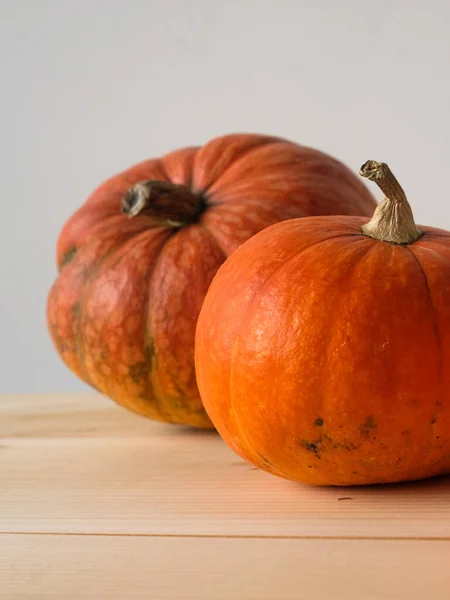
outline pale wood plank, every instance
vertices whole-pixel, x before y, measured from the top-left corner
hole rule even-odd
[[[242,539],[101,537],[85,536],[1,535],[0,540],[0,577],[3,600],[117,599],[194,600],[402,600],[448,600],[450,593],[450,576],[448,566],[449,542],[434,542],[346,540],[256,540]]]
[[[97,393],[85,394],[60,394],[12,395],[0,394],[0,439],[4,437],[34,438],[39,437],[108,437],[112,435],[118,435],[125,437],[150,434],[154,435],[158,430],[162,433],[182,429],[177,427],[150,421],[118,406],[111,400]]]
[[[0,531],[158,534],[336,537],[450,538],[450,477],[404,485],[364,488],[319,489],[295,484],[271,476],[255,469],[235,456],[215,433],[204,433],[158,424],[136,417],[98,396],[73,396],[9,397],[0,400]],[[350,496],[351,500],[338,500]]]

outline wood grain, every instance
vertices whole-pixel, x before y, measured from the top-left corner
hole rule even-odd
[[[102,599],[189,600],[381,600],[448,600],[449,582],[448,560],[444,560],[446,542],[379,541],[357,540],[285,540],[211,539],[61,536],[0,536],[2,598],[6,600],[40,599],[45,600],[75,599],[92,600]]]
[[[448,558],[450,554],[450,477],[400,485],[359,488],[314,488],[291,483],[257,470],[234,455],[215,433],[207,433],[154,423],[126,412],[97,394],[80,395],[0,396],[0,570],[0,597],[9,600],[17,598],[138,598],[281,599],[378,598],[437,600],[450,597]]]

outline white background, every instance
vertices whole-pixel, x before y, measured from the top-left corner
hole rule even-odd
[[[406,190],[419,223],[450,228],[450,196],[448,192],[450,165],[450,5],[449,1],[236,0],[0,0],[1,90],[1,194],[0,392],[64,391],[83,388],[58,359],[45,328],[45,298],[56,274],[54,251],[59,228],[99,182],[135,162],[185,145],[200,144],[215,136],[236,131],[270,133],[319,148],[340,158],[356,171],[368,157],[388,162]]]

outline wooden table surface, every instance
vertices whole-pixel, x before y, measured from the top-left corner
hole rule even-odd
[[[257,470],[234,455],[215,433],[204,433],[150,422],[119,408],[99,395],[45,395],[37,396],[0,396],[0,596],[1,600],[51,599],[90,599],[303,600],[398,600],[450,600],[450,477],[403,485],[360,488],[313,488],[288,482]]]

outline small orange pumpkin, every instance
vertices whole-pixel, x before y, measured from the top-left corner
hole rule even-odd
[[[272,226],[242,245],[219,270],[208,292],[198,322],[196,341],[197,381],[206,410],[221,436],[237,453],[268,472],[288,479],[319,485],[367,484],[419,479],[450,471],[450,232],[428,227],[417,228],[406,196],[386,164],[369,161],[361,169],[361,174],[377,182],[386,195],[371,220],[359,217],[321,217],[292,220]]]
[[[48,325],[55,345],[64,362],[77,376],[129,409],[155,419],[201,427],[213,427],[202,406],[195,379],[194,362],[194,337],[197,318],[210,281],[226,257],[253,234],[278,221],[304,215],[337,214],[371,214],[376,203],[366,188],[344,165],[324,153],[269,136],[236,134],[218,138],[199,148],[187,148],[136,165],[108,180],[96,190],[65,225],[58,240],[57,261],[60,274],[50,292],[48,302]]]

